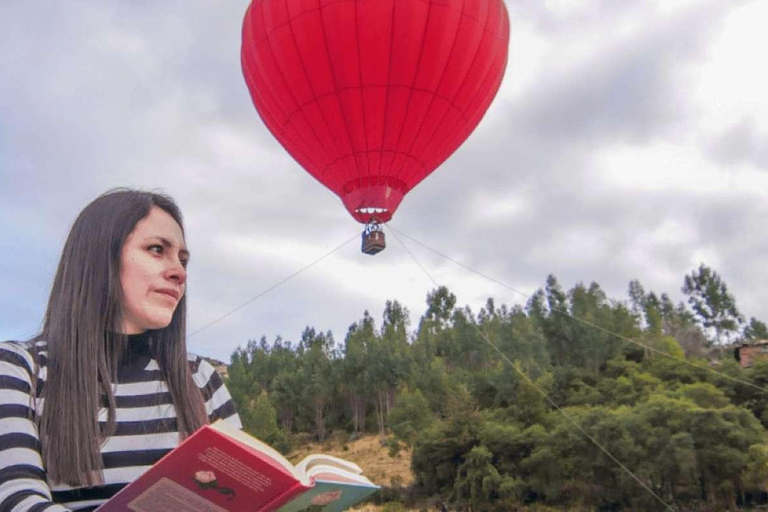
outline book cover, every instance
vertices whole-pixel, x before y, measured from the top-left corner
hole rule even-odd
[[[101,512],[131,511],[136,512],[185,511],[189,512],[268,511],[293,512],[306,511],[331,512],[344,510],[376,491],[378,487],[355,471],[329,465],[316,464],[304,472],[304,468],[296,468],[274,449],[223,422],[203,427],[173,450],[135,481],[128,485],[96,511]]]
[[[316,479],[314,487],[300,494],[292,500],[279,508],[278,512],[340,512],[363,500],[375,492],[379,488],[356,483],[345,483],[330,481],[324,481]]]

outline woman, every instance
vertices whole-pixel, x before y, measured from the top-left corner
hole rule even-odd
[[[53,284],[41,334],[30,342],[0,342],[0,510],[90,510],[106,501],[201,426],[222,418],[242,428],[228,391],[211,365],[186,351],[185,338],[187,251],[180,211],[171,198],[154,193],[121,189],[102,194],[81,212],[68,235]]]

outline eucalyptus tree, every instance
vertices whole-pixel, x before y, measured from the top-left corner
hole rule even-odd
[[[768,326],[764,323],[758,320],[754,317],[751,317],[749,322],[744,331],[744,336],[745,340],[751,341],[762,340],[768,340]]]
[[[370,349],[375,343],[377,335],[374,320],[366,309],[362,319],[350,326],[345,339],[343,354],[342,369],[343,379],[341,383],[342,391],[346,397],[347,405],[352,423],[352,428],[355,435],[365,431],[367,404],[374,399],[368,376],[368,369],[370,362]]]
[[[734,296],[729,292],[726,284],[718,273],[702,263],[697,270],[685,276],[682,290],[688,297],[688,301],[701,324],[706,329],[714,331],[714,342],[720,345],[723,341],[728,342],[733,341],[744,319],[738,310]]]

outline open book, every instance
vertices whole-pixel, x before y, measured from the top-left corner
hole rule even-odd
[[[185,511],[190,512],[226,512],[230,511],[329,512],[341,511],[361,501],[379,488],[362,475],[362,470],[355,464],[329,455],[310,455],[295,466],[273,448],[223,421],[202,428],[165,456],[139,478],[124,488],[105,504],[98,508],[98,512],[132,511],[137,512]]]

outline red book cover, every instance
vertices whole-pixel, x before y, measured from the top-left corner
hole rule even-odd
[[[235,440],[209,426],[205,426],[188,438],[135,481],[127,486],[106,503],[97,509],[98,512],[163,512],[181,510],[189,512],[267,511],[272,510],[311,487],[305,486],[278,462],[268,455]]]

